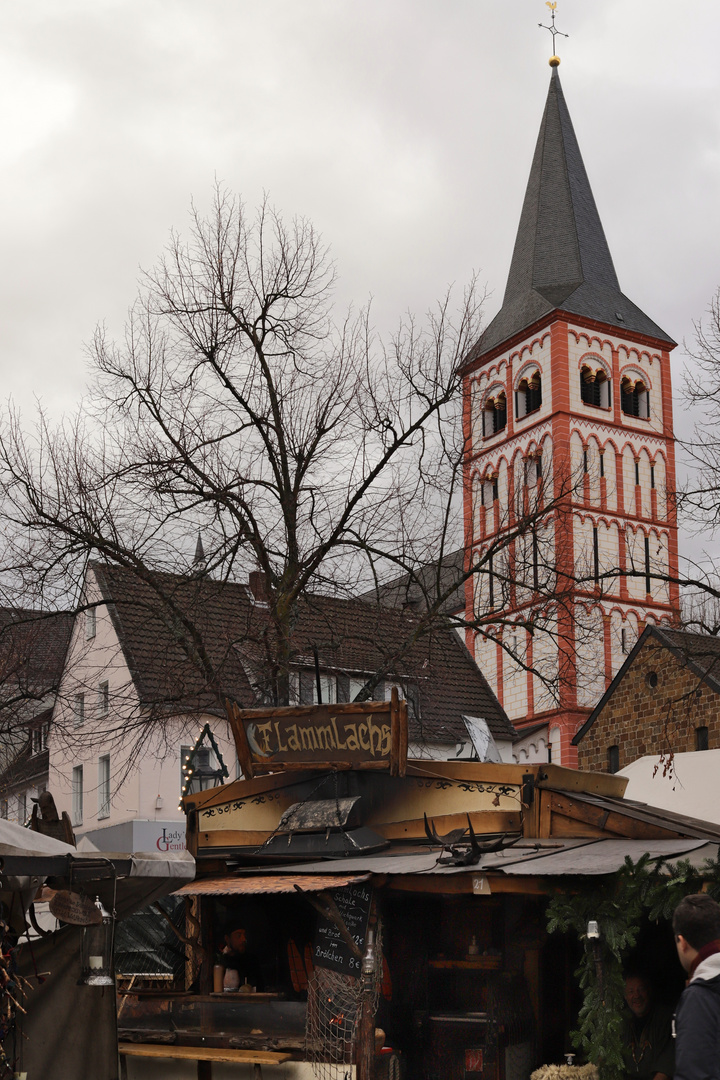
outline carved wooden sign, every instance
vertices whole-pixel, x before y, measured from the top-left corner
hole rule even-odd
[[[72,892],[68,890],[60,890],[55,892],[49,903],[49,910],[53,916],[63,922],[75,925],[86,926],[100,923],[102,919],[100,911],[90,897]]]
[[[241,710],[234,702],[227,702],[227,711],[234,737],[239,761],[246,779],[256,774],[288,768],[363,768],[388,770],[394,775],[404,775],[407,757],[407,703],[399,699],[394,687],[391,701],[291,707],[272,709]]]

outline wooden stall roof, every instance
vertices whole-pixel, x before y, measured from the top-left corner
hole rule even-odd
[[[303,872],[276,874],[271,873],[258,875],[256,871],[254,876],[234,875],[201,879],[190,883],[177,891],[175,895],[243,895],[293,893],[298,885],[304,891],[313,892],[341,887],[365,881],[369,876],[369,871],[346,874],[307,874]]]
[[[666,839],[687,837],[720,842],[720,825],[629,800],[613,798],[585,791],[570,791],[544,785],[537,793],[534,823],[528,823],[537,836],[554,837],[622,837],[641,840]]]

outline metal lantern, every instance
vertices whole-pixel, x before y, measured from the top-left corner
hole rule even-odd
[[[209,756],[209,751],[205,749],[195,750],[193,765],[188,772],[185,787],[183,794],[195,794],[218,786],[223,783],[223,771],[221,766],[214,768],[210,765]]]
[[[114,916],[107,912],[97,896],[95,906],[97,913],[97,920],[83,928],[81,952],[81,983],[90,986],[114,986],[113,962]]]
[[[589,920],[587,924],[586,937],[591,940],[598,940],[600,937],[599,923],[595,920]]]

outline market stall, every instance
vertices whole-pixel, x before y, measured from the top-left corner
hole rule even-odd
[[[577,935],[546,935],[547,900],[590,876],[602,884],[630,859],[697,856],[720,839],[718,827],[622,801],[625,780],[604,774],[583,774],[557,767],[403,760],[401,729],[393,751],[392,716],[384,724],[377,711],[360,721],[356,705],[333,708],[334,729],[324,708],[237,715],[238,749],[248,778],[187,797],[188,839],[198,863],[197,879],[181,889],[200,926],[188,985],[173,995],[136,994],[123,1013],[120,1034],[130,1077],[145,1075],[134,1068],[145,1053],[153,1055],[155,1077],[170,1076],[171,1054],[181,1051],[199,1076],[239,1076],[272,1066],[272,1076],[333,1078],[356,1071],[361,1080],[369,1076],[501,1080],[525,1080],[537,1065],[564,1060],[581,1001],[573,975],[580,957]],[[350,724],[368,746],[371,718],[374,730],[388,727],[385,760],[355,753],[352,761],[325,759],[347,740]],[[215,1065],[215,1054],[231,1056],[233,1065]],[[160,1046],[169,1047],[163,1074]],[[313,728],[324,729],[322,740],[312,737]]]
[[[192,856],[107,855],[83,854],[67,843],[0,820],[0,933],[2,937],[0,976],[0,1077],[25,1075],[50,1080],[66,1080],[71,1076],[92,1076],[94,1080],[116,1080],[118,1073],[116,1009],[112,951],[114,922],[192,880],[196,869]],[[52,918],[42,920],[33,909],[41,894]]]

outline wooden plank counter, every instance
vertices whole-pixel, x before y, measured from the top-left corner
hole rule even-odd
[[[284,1052],[208,1047],[183,1046],[119,1042],[118,1047],[121,1066],[121,1077],[127,1078],[127,1057],[198,1061],[198,1080],[212,1080],[212,1063],[217,1062],[255,1065],[256,1076],[261,1076],[261,1066],[266,1065],[277,1065],[292,1059],[292,1053]]]

